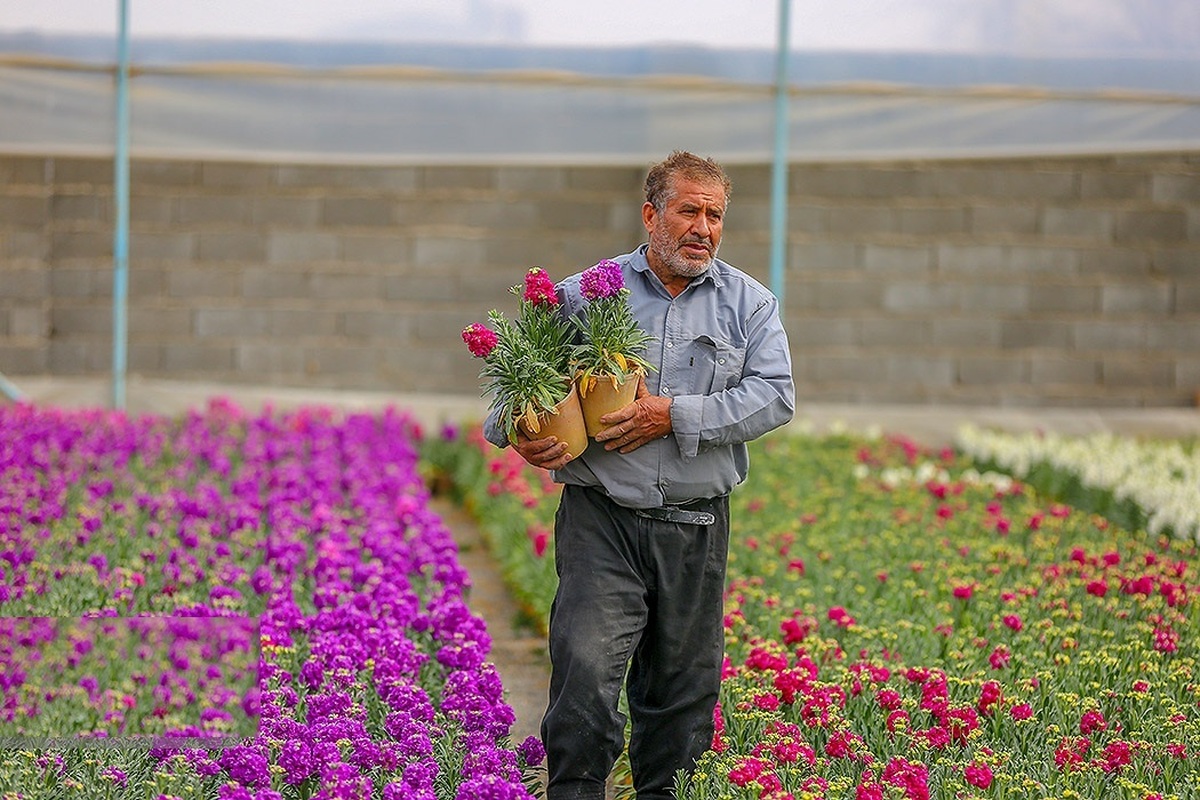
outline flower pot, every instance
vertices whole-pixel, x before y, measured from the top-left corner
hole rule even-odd
[[[538,425],[536,430],[527,424],[525,419],[518,420],[518,427],[531,438],[544,438],[550,436],[556,437],[558,441],[567,443],[568,447],[567,451],[573,459],[581,455],[589,444],[579,398],[573,385],[566,397],[555,406],[557,413],[542,412],[537,419]]]
[[[618,383],[615,376],[601,375],[594,378],[585,386],[583,382],[577,383],[587,435],[593,437],[607,426],[599,421],[602,416],[628,405],[635,399],[640,376],[636,373],[627,376],[623,383]]]

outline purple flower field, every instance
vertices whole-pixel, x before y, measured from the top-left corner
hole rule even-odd
[[[320,408],[252,415],[227,402],[214,401],[203,411],[172,419],[95,410],[69,411],[23,405],[0,406],[0,788],[3,797],[256,798],[504,799],[529,797],[542,746],[533,738],[514,746],[509,737],[514,716],[489,656],[491,642],[484,623],[466,604],[469,583],[448,530],[427,505],[428,493],[417,470],[418,426],[400,411],[342,415]]]

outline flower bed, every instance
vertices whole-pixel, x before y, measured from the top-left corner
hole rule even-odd
[[[0,790],[5,797],[252,798],[523,798],[541,749],[536,739],[512,748],[508,738],[513,717],[495,669],[486,661],[491,640],[463,599],[468,580],[447,529],[426,506],[427,492],[417,473],[416,426],[400,413],[338,417],[324,409],[254,416],[217,401],[205,411],[176,419],[98,411],[68,412],[20,405],[0,407],[0,602],[4,613],[3,720],[8,747],[0,755]],[[64,670],[32,669],[34,644],[40,658],[60,659]],[[210,621],[203,635],[186,631],[197,619]]]
[[[1017,480],[984,472],[952,452],[928,453],[904,440],[780,435],[755,443],[750,481],[733,496],[734,529],[726,610],[727,655],[716,739],[693,778],[680,784],[680,798],[853,798],[1200,798],[1200,686],[1195,542],[1120,528],[1103,518],[1045,499]],[[524,518],[525,525],[548,529],[555,499],[546,492]],[[509,539],[527,561],[540,561],[528,535]],[[469,436],[459,439],[462,454],[482,447]],[[485,524],[495,516],[487,506],[475,508]],[[502,463],[502,456],[484,451],[483,462]]]
[[[977,460],[994,465],[1036,486],[1039,490],[1085,508],[1090,508],[1130,527],[1144,527],[1152,533],[1163,532],[1195,539],[1200,538],[1200,449],[1195,442],[1171,441],[1143,441],[1101,433],[1074,438],[1047,433],[1010,434],[965,425],[958,434],[957,445]]]

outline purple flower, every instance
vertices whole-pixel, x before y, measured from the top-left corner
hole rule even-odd
[[[545,757],[546,753],[544,746],[540,739],[534,736],[529,736],[518,746],[517,751],[524,764],[530,766],[537,766],[541,764]]]
[[[624,286],[621,267],[617,262],[605,259],[581,273],[580,286],[583,296],[589,301],[616,296]]]

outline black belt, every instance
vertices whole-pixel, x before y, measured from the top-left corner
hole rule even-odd
[[[715,514],[710,511],[693,510],[697,507],[703,508],[710,505],[710,501],[706,499],[688,503],[683,505],[665,505],[660,507],[650,508],[632,509],[636,515],[644,518],[675,523],[706,526],[713,524],[716,520]]]

